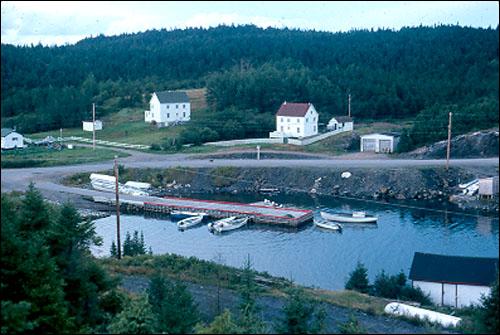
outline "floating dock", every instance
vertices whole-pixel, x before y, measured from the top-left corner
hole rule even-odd
[[[312,210],[307,210],[292,208],[279,208],[271,206],[258,204],[248,204],[222,201],[172,197],[147,197],[147,199],[137,197],[135,200],[127,199],[121,199],[120,201],[124,206],[139,207],[146,211],[169,214],[173,210],[184,210],[184,211],[205,213],[214,218],[221,218],[244,215],[248,217],[253,223],[261,223],[281,225],[292,227],[298,227],[312,220],[313,214]],[[114,199],[105,197],[94,198],[94,201],[101,202],[114,203]]]

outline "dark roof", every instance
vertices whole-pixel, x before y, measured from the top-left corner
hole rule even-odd
[[[304,117],[308,110],[310,105],[310,103],[290,103],[284,102],[281,106],[276,115],[279,116],[303,117]]]
[[[381,134],[389,136],[398,137],[402,136],[401,135],[401,133],[397,132],[385,132],[381,133]]]
[[[337,122],[351,122],[353,121],[352,117],[346,116],[333,116]]]
[[[161,104],[162,103],[182,103],[184,102],[189,103],[189,98],[185,91],[163,91],[161,92],[155,92]]]
[[[449,256],[415,252],[409,277],[412,280],[435,282],[458,283],[474,285],[489,286],[496,280],[496,272],[498,268],[498,258],[483,258],[475,257]]]
[[[8,135],[13,132],[14,132],[16,131],[10,128],[1,128],[1,137],[4,137]]]

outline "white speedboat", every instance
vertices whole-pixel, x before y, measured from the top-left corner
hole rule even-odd
[[[203,215],[199,215],[186,218],[179,221],[177,223],[178,228],[182,230],[182,229],[186,229],[194,226],[199,224],[203,221],[204,215],[202,214]]]
[[[237,229],[245,225],[248,221],[248,217],[240,217],[232,216],[234,217],[230,217],[226,218],[213,222],[208,225],[209,230],[213,230],[219,233],[221,232],[233,230]]]
[[[324,221],[314,221],[314,224],[319,227],[322,228],[338,231],[342,231],[342,227],[343,228],[341,224]]]
[[[323,219],[330,221],[342,222],[351,223],[372,223],[377,222],[377,217],[373,216],[374,215],[369,215],[364,212],[342,213],[329,213],[321,211],[320,214]]]

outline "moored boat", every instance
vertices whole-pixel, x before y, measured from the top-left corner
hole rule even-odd
[[[377,222],[377,217],[373,216],[374,215],[369,215],[364,212],[342,213],[329,213],[321,211],[320,214],[323,219],[330,221],[342,222],[351,223],[373,223]]]
[[[234,216],[232,217],[226,218],[213,222],[208,225],[209,230],[213,230],[220,233],[221,232],[233,230],[237,229],[245,225],[248,221],[248,217],[238,217]]]
[[[203,215],[199,215],[190,217],[183,219],[178,222],[177,223],[178,228],[181,229],[186,229],[194,226],[197,225],[203,221],[204,215],[202,214]]]
[[[319,227],[321,228],[330,229],[328,230],[342,231],[342,227],[343,228],[341,224],[329,222],[327,221],[314,221],[314,224]]]
[[[193,212],[185,211],[174,210],[170,212],[170,217],[175,220],[181,220],[189,217],[198,216],[204,214],[204,213]]]

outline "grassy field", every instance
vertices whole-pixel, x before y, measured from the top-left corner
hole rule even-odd
[[[185,126],[181,125],[161,128],[156,127],[144,122],[144,110],[136,108],[125,108],[116,113],[111,114],[103,118],[103,130],[96,132],[96,139],[132,144],[155,145],[161,146],[166,138],[173,138],[178,136]],[[310,153],[320,153],[334,155],[345,153],[345,147],[350,144],[352,132],[337,135],[316,143],[306,146],[299,146],[283,144],[261,144],[261,149],[266,150],[290,151]],[[355,123],[354,132],[359,135],[377,132],[400,131],[405,128],[411,127],[411,121],[386,122],[375,121],[373,122]],[[206,89],[192,89],[186,91],[191,101],[192,114],[204,112],[207,108],[206,97]],[[209,153],[239,149],[255,149],[255,144],[227,147],[205,146],[184,147],[178,152],[187,153]],[[92,132],[84,132],[80,127],[71,129],[63,129],[63,137],[76,136],[92,139]],[[59,130],[45,132],[33,134],[27,136],[34,139],[39,139],[49,135],[59,137]],[[162,154],[174,153],[175,151],[168,152],[164,151],[147,150],[147,152]]]
[[[144,121],[144,109],[134,108],[126,108],[102,118],[103,124],[103,129],[96,132],[96,139],[126,143],[131,144],[137,144],[150,145],[154,143],[159,144],[167,137],[177,137],[184,127],[182,125],[170,127],[158,128],[149,124]],[[206,89],[193,89],[186,91],[191,101],[191,109],[192,113],[197,113],[203,110],[207,107],[205,96]],[[79,128],[63,129],[63,137],[74,136],[82,137],[92,139],[92,132],[84,132],[80,126]],[[50,131],[25,135],[33,139],[40,139],[50,135],[57,138],[60,134],[59,129]]]
[[[84,163],[101,161],[113,159],[115,155],[122,157],[130,156],[125,153],[111,150],[98,148],[94,151],[89,147],[76,146],[72,149],[66,149],[58,150],[45,147],[31,147],[20,150],[14,150],[2,152],[1,157],[1,168],[8,168],[35,167],[43,167],[61,165],[79,164]]]

